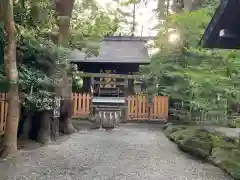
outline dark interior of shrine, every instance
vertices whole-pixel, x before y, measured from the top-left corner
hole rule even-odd
[[[107,63],[89,62],[79,62],[81,63],[77,63],[78,67],[79,70],[83,72],[90,73],[101,73],[116,74],[120,74],[124,75],[133,74],[139,71],[139,64],[137,63]],[[82,90],[85,92],[89,92],[90,90],[91,82],[91,78],[89,77],[84,77],[84,84]],[[128,82],[128,90],[129,92],[133,92],[133,80],[129,79]],[[121,83],[120,82],[124,83],[124,79],[118,79],[115,81]],[[96,81],[100,81],[102,79],[97,77],[95,79]],[[120,84],[118,85],[115,86],[121,86]]]

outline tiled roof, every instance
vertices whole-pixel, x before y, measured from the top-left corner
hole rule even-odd
[[[145,46],[147,40],[148,40],[152,37],[139,38],[141,37],[121,36],[112,36],[108,37],[105,37],[103,41],[100,44],[99,56],[95,57],[86,58],[85,54],[77,50],[74,50],[71,54],[69,58],[70,61],[75,63],[80,62],[91,62],[112,63],[134,63],[145,64],[150,62],[147,49]]]

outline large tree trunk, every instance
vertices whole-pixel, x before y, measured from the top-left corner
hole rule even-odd
[[[13,17],[13,0],[6,0],[2,1],[5,13],[3,15],[4,28],[5,42],[6,43],[5,48],[4,60],[5,70],[7,77],[9,81],[9,89],[7,101],[8,105],[8,113],[7,115],[5,132],[3,147],[4,145],[1,155],[5,157],[11,154],[13,154],[17,152],[17,134],[19,118],[19,108],[20,102],[19,104],[18,83],[17,85],[18,79],[18,73],[16,61],[16,38],[15,25]]]
[[[64,46],[68,46],[68,42],[70,27],[70,21],[73,7],[74,3],[75,0],[57,0],[56,3],[57,20],[59,29],[58,38],[58,44]],[[63,107],[71,101],[72,85],[70,80],[68,80],[72,77],[68,77],[68,75],[65,69],[61,69],[59,75],[56,75],[56,78],[61,79],[61,82],[57,86],[56,91],[58,95],[62,97],[63,101],[61,101],[61,106]],[[71,119],[72,111],[73,110],[68,107],[64,108],[61,108],[60,119],[60,131],[67,134],[76,132],[76,129],[73,127]],[[65,112],[68,110],[70,111],[67,113]]]
[[[61,132],[65,134],[70,134],[75,132],[76,130],[72,124],[71,119],[71,118],[73,114],[73,104],[72,100],[62,100],[61,103],[61,107],[60,124],[60,132]]]
[[[34,114],[34,112],[28,111],[26,108],[22,107],[22,111],[21,112],[18,130],[18,139],[23,140],[25,140],[29,138],[29,134],[32,126],[32,118]]]
[[[41,115],[40,122],[40,129],[38,135],[38,141],[43,144],[46,144],[50,142],[51,140],[50,123],[52,116],[52,111],[48,111],[47,110],[40,112],[40,117]]]

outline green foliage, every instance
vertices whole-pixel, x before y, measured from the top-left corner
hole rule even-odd
[[[1,64],[0,67],[0,92],[7,92],[9,87],[8,85],[8,81],[6,77],[4,69],[4,65]]]
[[[82,72],[78,71],[77,65],[73,65],[72,68],[71,72],[72,74],[72,91],[75,92],[81,92],[83,84],[83,80],[80,75],[81,73]]]
[[[17,58],[19,73],[19,82],[20,98],[23,106],[31,111],[35,111],[48,110],[53,108],[53,101],[55,84],[54,79],[54,74],[61,74],[63,69],[67,70],[73,77],[73,89],[80,89],[82,85],[83,81],[80,77],[77,68],[73,69],[68,59],[68,56],[72,49],[77,49],[86,53],[86,56],[98,55],[99,43],[105,35],[112,35],[117,31],[119,23],[117,13],[111,10],[104,11],[95,0],[85,1],[77,1],[74,6],[71,22],[71,28],[68,46],[64,48],[53,43],[52,41],[58,34],[56,18],[53,1],[43,0],[38,1],[26,0],[19,0],[14,2],[14,18],[16,26],[17,44]],[[0,69],[0,75],[1,91],[7,92],[8,82],[2,66]],[[0,26],[0,54],[3,54],[3,35],[2,26]],[[3,62],[3,57],[0,55],[0,62]]]
[[[86,53],[86,56],[94,55],[98,55],[99,43],[103,37],[108,35],[109,36],[113,35],[119,27],[118,17],[117,12],[109,10],[105,11],[99,7],[99,4],[94,1],[82,1],[80,2],[75,2],[71,22],[71,31],[69,39],[69,46],[73,49],[77,49]]]
[[[23,106],[30,111],[36,111],[49,110],[53,109],[54,91],[54,86],[53,79],[49,78],[44,72],[31,67],[26,67],[28,66],[21,65],[19,68],[19,73],[20,71],[19,78],[19,88],[21,93],[20,94],[20,99],[22,103]]]
[[[21,103],[24,107],[30,111],[36,111],[49,110],[53,109],[54,91],[54,83],[52,78],[50,78],[42,71],[32,67],[23,65],[18,66],[19,72],[19,81],[20,99]],[[7,88],[8,84],[8,81],[5,75],[3,66],[0,66],[0,82],[1,86],[3,83]]]
[[[209,22],[216,8],[216,4],[212,3],[214,1],[206,1],[206,2],[201,9],[194,11],[183,11],[179,13],[173,14],[167,18],[167,24],[158,29],[158,35],[155,44],[155,48],[159,49],[158,53],[152,56],[151,64],[147,67],[143,67],[141,71],[144,76],[146,84],[148,84],[148,94],[154,94],[165,95],[170,97],[170,102],[182,102],[187,106],[181,109],[188,112],[191,111],[192,114],[211,113],[216,112],[214,113],[225,117],[227,113],[230,114],[234,111],[233,107],[236,107],[239,100],[240,85],[238,80],[240,73],[239,69],[240,55],[239,51],[221,50],[211,50],[199,48],[199,42],[203,33]],[[169,41],[169,37],[176,35],[180,36],[179,40],[172,42]],[[186,113],[185,118],[186,120],[186,115],[190,113]]]
[[[0,65],[4,63],[4,46],[3,31],[3,27],[1,22],[0,25]]]

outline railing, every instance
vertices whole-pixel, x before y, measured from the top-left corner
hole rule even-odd
[[[90,110],[91,96],[89,94],[73,93],[72,94],[72,99],[74,104],[73,115],[75,117],[88,116],[90,114]]]
[[[162,96],[155,96],[152,103],[150,105],[147,101],[147,97],[145,96],[141,96],[137,95],[135,96],[129,96],[127,99],[128,111],[127,116],[127,120],[163,120],[163,121],[167,120],[168,116],[168,97]],[[74,93],[72,93],[73,107],[73,117],[85,117],[90,115],[91,110],[90,109],[91,101],[92,97],[88,94]],[[0,93],[0,135],[3,135],[5,130],[6,119],[7,115],[8,105],[6,101],[7,95],[6,93]]]
[[[128,120],[161,120],[166,121],[168,117],[168,97],[162,96],[155,96],[151,104],[147,102],[147,97],[145,96],[137,95],[135,96],[129,96],[128,99]]]
[[[168,98],[167,96],[155,96],[153,100],[153,102],[150,106],[150,111],[149,113],[150,119],[158,119],[167,120],[168,116],[168,107],[169,103]]]
[[[8,105],[6,101],[7,95],[6,93],[0,93],[0,135],[3,135],[5,131],[6,118],[7,116]]]

